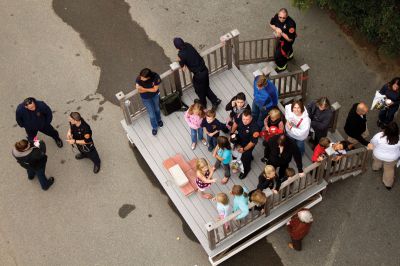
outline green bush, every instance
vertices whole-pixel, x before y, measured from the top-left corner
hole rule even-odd
[[[379,50],[387,55],[396,56],[400,55],[400,15],[400,5],[399,1],[393,0],[385,0],[381,1],[373,0],[364,0],[360,1],[350,0],[292,0],[293,5],[301,9],[306,9],[315,4],[321,8],[325,8],[331,10],[335,13],[339,23],[343,23],[358,31],[365,36],[368,41],[378,46]]]

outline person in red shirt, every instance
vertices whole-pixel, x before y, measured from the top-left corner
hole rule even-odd
[[[307,209],[303,208],[292,217],[287,223],[287,228],[292,241],[288,244],[289,248],[294,249],[298,251],[301,251],[302,247],[302,240],[308,233],[310,229],[313,219],[311,212]]]
[[[322,137],[319,142],[319,144],[315,147],[314,152],[312,158],[312,162],[319,162],[323,160],[325,156],[325,149],[328,148],[331,142],[328,138],[324,137]]]

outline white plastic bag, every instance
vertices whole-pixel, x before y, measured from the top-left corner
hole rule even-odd
[[[375,96],[372,103],[371,108],[371,110],[379,110],[383,109],[386,105],[385,102],[386,96],[379,93],[379,91],[376,91]]]

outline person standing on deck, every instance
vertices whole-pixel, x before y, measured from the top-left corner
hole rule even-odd
[[[236,119],[232,128],[231,132],[235,133],[237,129],[238,144],[242,147],[237,150],[242,154],[241,159],[244,168],[244,172],[239,175],[239,178],[242,179],[246,178],[251,169],[251,162],[253,158],[252,152],[256,144],[257,144],[260,133],[259,127],[256,122],[252,117],[250,110],[244,110],[240,117]],[[234,137],[232,133],[231,138]]]
[[[149,115],[150,120],[152,128],[152,134],[155,136],[157,133],[158,127],[163,127],[163,121],[161,120],[160,107],[160,95],[159,86],[161,82],[161,78],[157,73],[153,72],[148,68],[143,68],[140,72],[139,76],[136,79],[136,88],[140,94],[142,101],[146,108]]]
[[[286,8],[281,8],[276,15],[272,18],[270,22],[270,26],[274,32],[274,34],[277,39],[277,44],[275,54],[275,62],[277,66],[275,70],[279,72],[283,71],[287,69],[287,62],[292,59],[294,55],[293,50],[293,46],[296,36],[297,38],[296,29],[296,24],[294,20],[289,16]]]
[[[180,51],[178,53],[179,63],[182,68],[186,66],[193,74],[193,83],[194,89],[196,93],[199,98],[201,103],[206,110],[207,106],[207,102],[206,97],[210,100],[212,104],[212,109],[216,110],[221,101],[214,93],[211,89],[209,83],[209,73],[204,60],[196,50],[190,43],[184,42],[181,38],[177,37],[173,39],[174,46]]]
[[[264,120],[271,109],[277,106],[278,102],[278,92],[276,86],[264,75],[260,75],[255,77],[254,81],[253,86],[254,97],[251,109],[253,118],[261,130],[264,125]]]

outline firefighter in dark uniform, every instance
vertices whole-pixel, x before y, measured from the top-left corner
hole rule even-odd
[[[294,20],[288,15],[287,9],[283,8],[270,20],[270,27],[272,28],[277,39],[277,44],[274,57],[275,57],[275,62],[277,66],[275,70],[279,72],[283,71],[287,69],[287,62],[293,58],[293,46],[296,36],[297,38],[296,28],[296,24]]]
[[[200,100],[200,102],[205,109],[207,106],[207,102],[206,97],[210,100],[212,104],[212,108],[215,110],[221,102],[211,89],[209,83],[209,74],[208,69],[205,64],[204,60],[192,45],[189,43],[184,42],[181,38],[177,37],[173,41],[175,47],[179,50],[178,54],[180,67],[186,66],[193,74],[193,85],[196,93]]]
[[[242,179],[246,178],[251,169],[251,162],[253,158],[252,152],[256,144],[257,144],[260,133],[259,128],[255,120],[253,120],[251,115],[251,111],[246,109],[238,118],[236,118],[231,132],[234,133],[237,131],[237,143],[239,143],[241,147],[238,151],[242,153],[241,159],[244,169],[244,173],[239,174],[239,178]]]
[[[76,145],[80,153],[74,157],[78,160],[85,158],[89,158],[94,164],[93,172],[98,173],[100,169],[100,164],[101,162],[97,151],[94,144],[92,137],[92,131],[90,127],[84,120],[78,112],[71,112],[69,120],[70,124],[70,128],[67,134],[67,142],[72,145]]]

